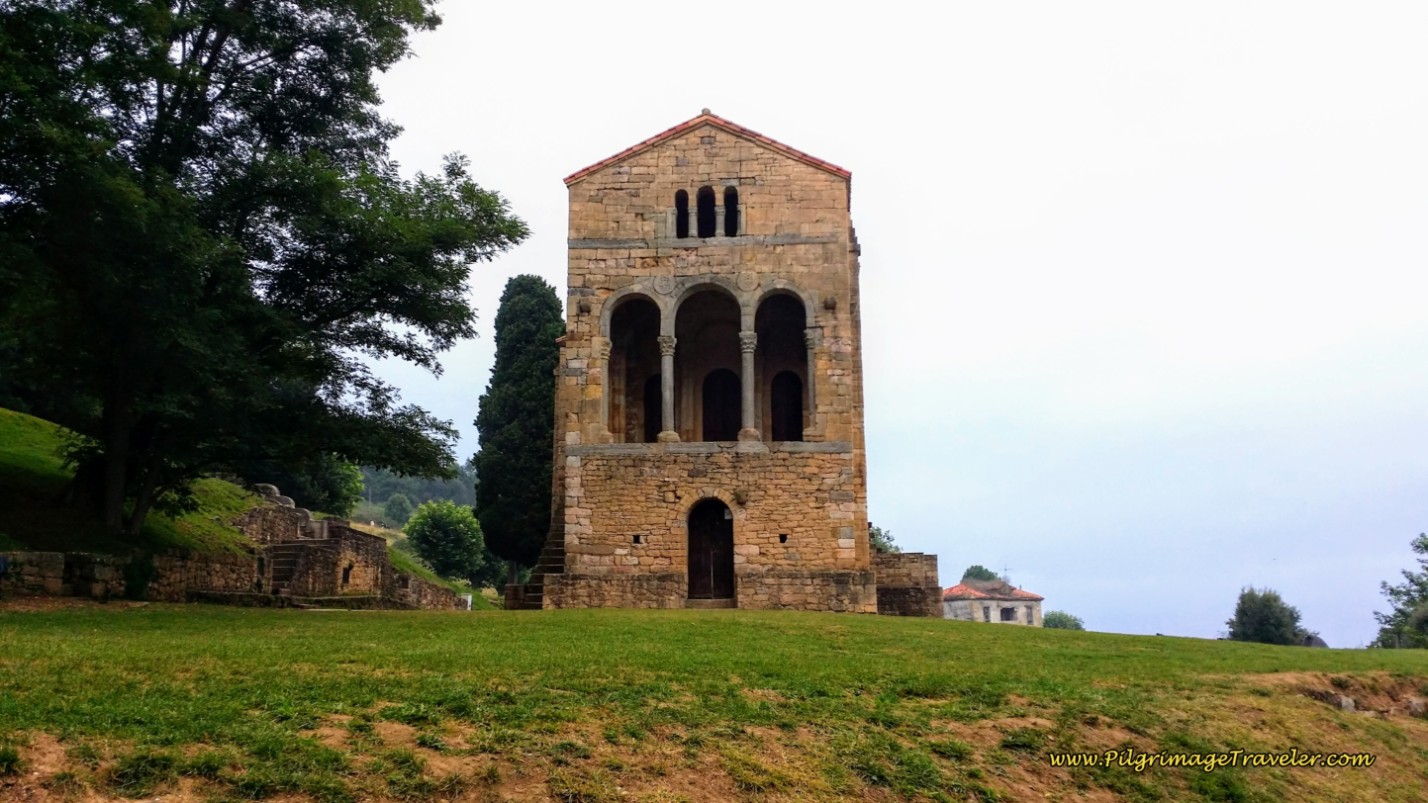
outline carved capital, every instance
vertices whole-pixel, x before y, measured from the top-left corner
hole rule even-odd
[[[674,356],[677,339],[676,336],[662,335],[657,338],[659,351],[662,357],[670,357]]]
[[[739,333],[740,347],[741,352],[747,354],[755,352],[757,344],[757,333],[745,331]]]
[[[804,330],[804,337],[806,349],[815,349],[821,344],[822,334],[821,328],[817,327],[809,327]]]

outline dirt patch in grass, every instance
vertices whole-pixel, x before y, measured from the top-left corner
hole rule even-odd
[[[1369,673],[1345,674],[1305,672],[1291,672],[1254,676],[1247,679],[1252,685],[1274,691],[1300,694],[1339,709],[1365,713],[1374,713],[1389,717],[1423,717],[1428,714],[1428,691],[1421,681],[1408,678],[1396,678],[1386,673]],[[1344,703],[1345,699],[1352,701],[1351,709]]]

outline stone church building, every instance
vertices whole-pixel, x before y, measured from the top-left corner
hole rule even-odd
[[[850,172],[705,111],[700,115],[565,178],[569,196],[567,328],[557,371],[552,534],[523,599],[524,607],[740,607],[876,612],[878,592],[868,540],[857,243],[849,215]],[[931,615],[938,615],[933,558]]]

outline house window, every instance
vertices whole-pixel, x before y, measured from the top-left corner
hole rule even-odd
[[[1025,620],[1028,625],[1035,625],[1033,610],[1033,606],[1027,605],[1025,608],[1026,619]]]
[[[675,195],[675,220],[676,238],[683,239],[689,237],[689,202],[687,190],[678,190]]]
[[[991,619],[990,606],[983,606],[984,622],[990,623]]]
[[[1013,622],[1017,621],[1016,610],[1014,607],[1005,607],[1000,609],[1000,620],[1003,622]]]
[[[739,230],[739,202],[737,189],[732,186],[726,186],[724,192],[724,205],[725,209],[724,222],[724,235],[728,237],[738,236]]]
[[[715,192],[712,187],[704,186],[697,191],[697,236],[701,238],[715,237],[717,233],[716,226],[717,220]]]

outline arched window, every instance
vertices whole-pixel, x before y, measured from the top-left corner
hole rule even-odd
[[[739,208],[738,191],[734,186],[726,186],[724,192],[724,205],[725,209],[724,226],[724,235],[728,237],[738,236],[739,231],[739,220],[740,212]]]
[[[704,238],[716,236],[716,200],[714,190],[708,186],[700,188],[697,192],[697,237]]]
[[[803,407],[803,383],[794,371],[782,371],[775,376],[772,382],[770,394],[772,441],[802,441],[804,424]]]
[[[674,357],[674,385],[675,429],[683,441],[737,440],[742,418],[741,392],[740,309],[738,302],[728,291],[717,287],[707,287],[691,294],[680,302],[675,315],[675,334],[678,344]]]
[[[688,193],[684,190],[678,190],[675,195],[675,220],[676,238],[683,239],[689,237],[689,204]]]
[[[660,316],[658,307],[648,298],[636,295],[623,299],[610,318],[610,352],[604,389],[608,406],[607,430],[616,443],[655,442],[661,426],[659,391],[660,360],[657,344]],[[649,400],[649,387],[653,380],[656,397],[652,415]]]
[[[709,373],[704,380],[702,391],[703,441],[734,441],[738,439],[741,414],[740,380],[732,370],[718,369]]]
[[[810,376],[804,332],[808,317],[803,304],[797,296],[782,292],[767,296],[756,311],[755,326],[758,338],[756,357],[756,405],[762,423],[761,428],[764,438],[770,441],[803,441],[803,430],[811,424],[808,395]]]

